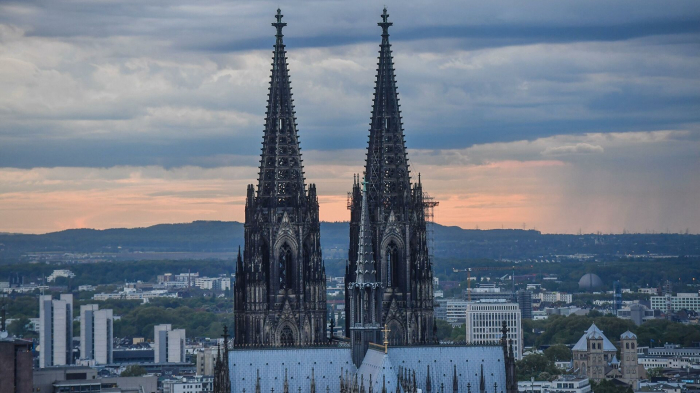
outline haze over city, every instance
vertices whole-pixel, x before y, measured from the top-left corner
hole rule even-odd
[[[550,233],[605,232],[700,232],[700,8],[696,1],[536,2],[524,7],[517,1],[475,2],[388,2],[393,21],[392,38],[412,179],[422,172],[423,188],[440,202],[435,219],[438,223],[469,228],[531,228]],[[133,227],[198,220],[242,220],[246,184],[256,183],[272,52],[271,14],[280,4],[272,2],[165,1],[63,2],[24,1],[0,3],[0,232],[42,233],[71,228]],[[301,2],[285,8],[285,36],[307,181],[317,183],[322,221],[347,221],[346,193],[351,190],[352,175],[363,171],[378,47],[377,2]]]

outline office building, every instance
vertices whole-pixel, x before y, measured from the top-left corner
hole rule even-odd
[[[467,306],[468,302],[463,300],[455,299],[448,299],[445,303],[445,320],[450,323],[454,325],[460,325],[465,323]]]
[[[155,341],[154,356],[155,363],[181,363],[185,362],[185,344],[186,338],[185,329],[177,329],[173,330],[170,324],[154,325],[154,337]]]
[[[59,366],[68,365],[73,363],[72,349],[73,327],[72,321],[73,317],[73,294],[61,294],[59,299],[54,299],[49,295],[40,295],[40,348],[39,367],[42,368],[53,366]]]
[[[99,310],[99,306],[95,304],[81,306],[81,360],[91,360],[90,364],[106,364],[113,363],[113,312],[111,309],[103,310]]]
[[[651,296],[651,309],[657,310],[677,312],[683,309],[697,311],[695,312],[700,312],[700,297],[698,293],[679,293],[674,297],[670,293],[664,296]]]
[[[220,352],[220,347],[211,347],[209,348],[205,348],[201,350],[196,353],[196,371],[197,375],[214,375],[214,370],[216,361]]]
[[[522,358],[522,315],[518,303],[511,303],[503,301],[490,301],[483,300],[476,302],[468,302],[466,310],[466,337],[468,342],[497,342],[503,336],[501,324],[504,320],[508,329],[507,338],[513,341],[513,348],[515,356],[518,360]]]
[[[618,318],[625,319],[629,319],[633,321],[636,325],[640,325],[646,321],[653,319],[655,319],[660,312],[652,310],[641,304],[637,303],[633,303],[628,306],[618,309],[616,314]]]

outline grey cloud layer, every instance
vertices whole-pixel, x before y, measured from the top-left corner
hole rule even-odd
[[[25,168],[63,166],[107,167],[119,165],[204,166],[255,165],[261,134],[274,35],[270,23],[278,3],[258,2],[25,1],[0,3],[0,162],[0,166]],[[507,1],[483,3],[408,1],[388,5],[393,22],[392,39],[408,145],[430,149],[465,148],[476,144],[528,140],[557,135],[636,131],[681,130],[697,134],[700,115],[700,7],[697,2],[531,2]],[[303,148],[309,150],[361,149],[365,146],[379,33],[376,23],[380,10],[375,2],[299,2],[282,4],[287,23],[286,39]],[[597,150],[596,146],[570,145],[537,152],[546,155]]]

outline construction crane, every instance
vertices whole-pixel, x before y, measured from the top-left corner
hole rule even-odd
[[[453,272],[457,273],[462,272],[468,272],[467,285],[467,289],[468,301],[471,301],[471,271],[488,271],[509,270],[513,270],[513,287],[515,282],[514,270],[517,269],[527,268],[527,266],[513,266],[511,267],[476,267],[463,269],[459,269],[453,268]]]

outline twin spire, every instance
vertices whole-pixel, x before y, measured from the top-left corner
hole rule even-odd
[[[377,23],[382,29],[382,40],[380,47],[375,88],[365,169],[368,185],[368,194],[369,209],[373,213],[380,207],[382,216],[374,219],[387,220],[392,210],[400,220],[403,214],[403,208],[410,199],[410,182],[408,161],[404,138],[399,101],[388,29],[393,24],[387,20],[389,16],[385,7],[381,16],[382,22]]]
[[[257,193],[258,199],[264,207],[295,207],[302,204],[301,199],[305,192],[304,175],[290,81],[282,30],[287,24],[281,21],[283,16],[278,8],[276,17],[277,21],[271,25],[277,28],[275,47],[273,53],[272,70],[268,98]]]
[[[365,170],[367,185],[369,211],[373,214],[380,205],[387,219],[391,211],[402,215],[401,207],[410,199],[410,182],[407,156],[404,139],[388,29],[393,24],[387,20],[389,15],[384,7],[382,21],[377,24],[382,28],[382,40],[380,48],[369,141]],[[291,207],[299,205],[299,200],[305,191],[304,175],[293,100],[282,30],[288,24],[282,21],[283,16],[279,8],[273,25],[276,29],[276,41],[273,53],[272,70],[270,83],[257,191],[257,197],[266,207]]]

